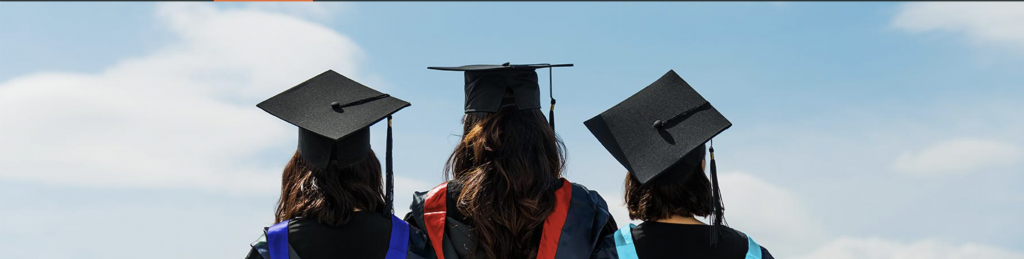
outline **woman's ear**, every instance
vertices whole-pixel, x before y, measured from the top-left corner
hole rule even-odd
[[[702,171],[703,171],[707,170],[705,168],[705,161],[703,158],[701,161],[701,165]]]

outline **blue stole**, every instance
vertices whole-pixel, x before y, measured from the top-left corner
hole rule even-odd
[[[404,221],[392,215],[392,226],[388,250],[385,259],[405,259],[407,255],[409,238],[409,225]],[[290,259],[290,250],[288,240],[288,225],[290,220],[278,223],[270,227],[267,231],[267,242],[269,251],[270,259]]]
[[[615,232],[614,239],[617,253],[619,259],[638,259],[638,257],[632,236],[631,230],[636,226],[632,223],[629,223],[629,225],[625,227],[621,228]]]
[[[639,259],[634,245],[631,230],[636,226],[631,223],[627,226],[622,228],[615,232],[614,238],[617,254],[619,259]],[[748,242],[748,248],[745,259],[761,259],[761,248],[751,237],[747,236]]]

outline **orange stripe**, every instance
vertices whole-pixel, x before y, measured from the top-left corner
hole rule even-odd
[[[213,0],[216,2],[310,2],[314,0],[312,0]]]
[[[538,251],[537,259],[554,259],[556,254],[559,241],[562,229],[566,221],[572,194],[572,187],[570,182],[563,178],[563,186],[556,191],[556,205],[554,210],[546,219],[543,225],[543,231],[540,244]]]
[[[446,205],[447,181],[429,191],[424,202],[424,219],[425,229],[431,242],[438,259],[444,259],[442,247],[446,216]]]

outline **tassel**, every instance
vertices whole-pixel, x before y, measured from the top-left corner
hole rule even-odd
[[[711,223],[712,223],[710,236],[711,238],[711,245],[713,246],[717,245],[719,233],[724,220],[724,206],[722,202],[720,190],[718,182],[716,161],[714,154],[713,141],[712,139],[709,151],[711,160],[710,165],[712,189],[712,196],[711,209],[712,207]]]
[[[388,116],[387,138],[386,149],[386,192],[385,196],[386,201],[384,213],[386,217],[393,213],[393,191],[394,187],[393,166],[392,145],[393,141],[392,132],[392,117]]]
[[[551,104],[549,114],[549,123],[553,131],[555,129],[554,114],[554,108],[556,101],[556,100],[552,98],[551,100]]]
[[[552,71],[553,71],[551,67],[547,67],[549,68],[549,96],[550,100],[549,121],[550,126],[554,131],[555,127],[554,110],[556,102],[556,101],[553,97]]]

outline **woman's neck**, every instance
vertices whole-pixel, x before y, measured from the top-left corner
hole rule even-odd
[[[693,217],[687,216],[673,215],[669,217],[657,220],[654,222],[665,223],[675,224],[694,225],[706,225],[706,224],[698,220]]]

